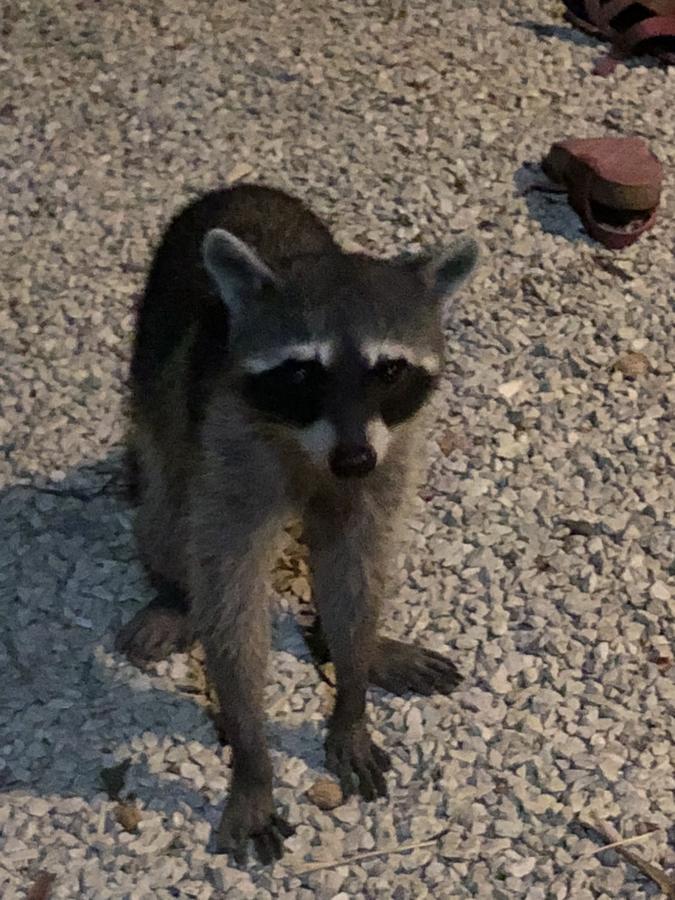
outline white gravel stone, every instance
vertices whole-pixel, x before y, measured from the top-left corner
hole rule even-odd
[[[509,673],[506,666],[500,666],[490,679],[490,685],[498,694],[507,694],[511,688],[511,683],[509,677]]]
[[[521,835],[523,828],[522,823],[517,820],[496,820],[494,826],[495,834],[500,837],[516,838]]]
[[[524,382],[520,379],[515,379],[513,380],[499,385],[498,390],[501,395],[507,399],[510,399],[522,390]]]
[[[41,817],[46,815],[52,807],[49,802],[41,798],[33,798],[27,803],[26,808],[27,812],[32,816]]]
[[[656,600],[669,601],[671,598],[671,592],[669,586],[662,581],[658,580],[651,585],[650,594],[652,598]]]
[[[535,867],[537,861],[535,857],[526,857],[510,864],[509,863],[508,869],[511,875],[512,875],[516,878],[523,878],[532,872]]]
[[[406,716],[407,735],[410,741],[420,741],[424,736],[422,713],[418,707],[413,707]]]

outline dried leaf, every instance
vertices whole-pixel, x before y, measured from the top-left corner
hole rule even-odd
[[[142,818],[142,814],[134,802],[127,801],[123,801],[116,806],[114,813],[117,820],[124,830],[128,832],[133,832],[137,831],[137,827]]]
[[[336,808],[341,805],[344,801],[342,790],[338,784],[328,779],[320,779],[311,786],[306,793],[309,800],[322,810],[331,810]]]
[[[613,368],[618,371],[629,377],[636,377],[644,374],[648,372],[650,365],[649,360],[645,354],[638,352],[629,352],[618,358],[615,362]]]
[[[667,656],[658,656],[653,659],[654,664],[655,664],[662,674],[666,673],[674,663],[673,659]]]
[[[52,886],[56,878],[55,874],[45,871],[40,871],[29,889],[26,896],[26,900],[48,900],[51,896]]]

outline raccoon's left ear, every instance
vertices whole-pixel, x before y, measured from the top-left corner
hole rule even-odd
[[[468,236],[463,236],[455,241],[449,248],[421,261],[419,270],[423,280],[436,300],[441,300],[450,296],[470,277],[476,266],[479,256],[479,247],[475,240]]]
[[[226,230],[217,228],[209,231],[202,244],[203,261],[221,296],[231,312],[237,313],[247,301],[256,295],[265,284],[276,284],[277,280],[275,275],[251,247]]]

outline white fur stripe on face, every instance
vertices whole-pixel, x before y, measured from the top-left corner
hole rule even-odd
[[[321,419],[311,425],[298,431],[298,440],[301,446],[315,464],[321,466],[327,466],[330,453],[335,448],[337,437],[334,426],[326,419]]]
[[[379,417],[369,421],[366,430],[367,438],[377,456],[378,463],[382,461],[385,457],[390,444],[392,435],[389,429]]]
[[[304,342],[292,344],[272,350],[266,354],[258,354],[243,360],[243,368],[251,374],[258,374],[271,370],[289,360],[302,362],[316,360],[325,366],[329,365],[333,356],[333,343],[327,342]]]
[[[384,360],[403,359],[412,365],[424,368],[431,374],[437,374],[440,370],[440,359],[434,354],[428,354],[420,353],[413,348],[398,342],[388,341],[366,342],[360,346],[360,353],[372,369],[379,361]]]

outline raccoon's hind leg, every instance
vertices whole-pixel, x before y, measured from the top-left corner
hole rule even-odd
[[[443,655],[431,650],[412,644],[378,636],[376,652],[369,670],[369,683],[399,695],[410,692],[427,696],[436,693],[449,695],[462,682],[462,677],[451,660]]]
[[[161,577],[153,576],[153,583],[157,591],[156,596],[127,623],[122,628],[116,636],[115,649],[125,654],[132,663],[142,668],[151,663],[165,658],[173,653],[186,651],[195,641],[189,618],[189,601],[187,595],[180,587]]]
[[[185,448],[178,438],[168,437],[164,442],[171,451],[171,456],[140,418],[129,441],[127,452],[127,476],[138,503],[135,527],[138,548],[155,593],[155,597],[118,632],[115,648],[126,655],[132,663],[141,667],[165,658],[173,653],[187,650],[194,641],[191,624],[188,617],[189,603],[187,595],[180,585],[185,583],[184,560],[185,535],[181,526],[185,477],[182,462],[186,457]]]

